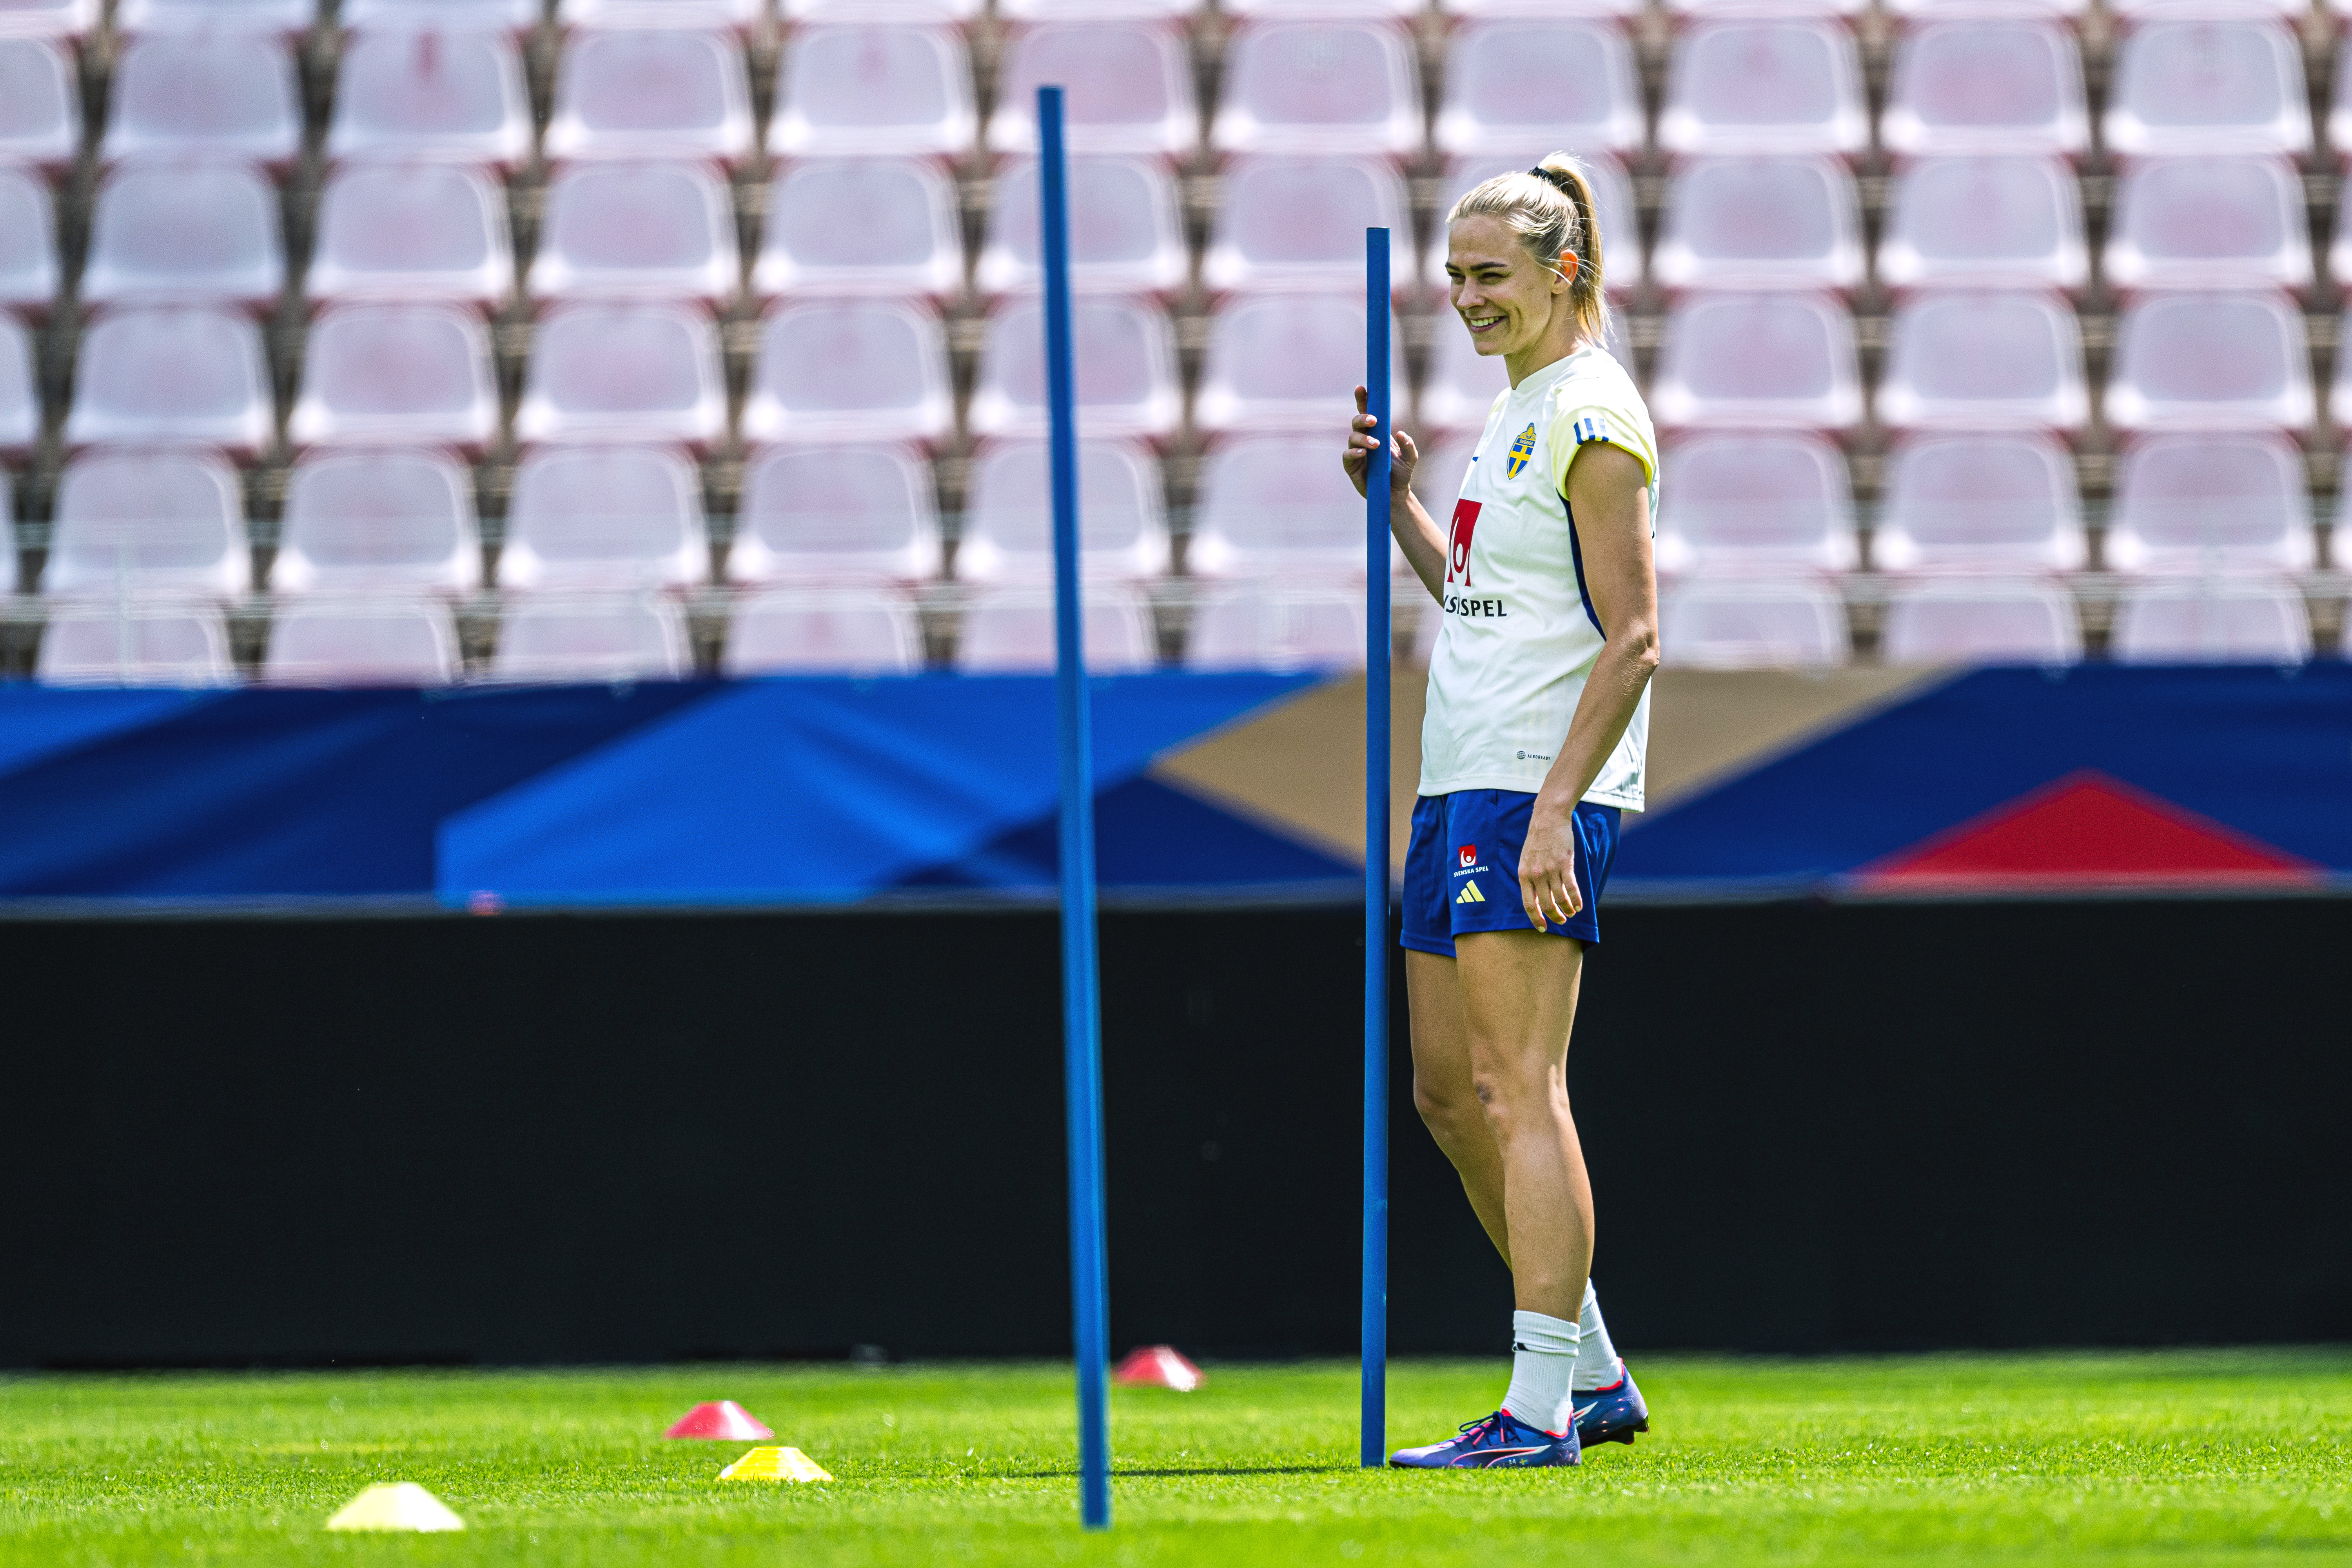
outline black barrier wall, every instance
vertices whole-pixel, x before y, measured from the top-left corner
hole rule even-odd
[[[1055,931],[1049,913],[32,921],[0,924],[7,990],[0,1362],[20,1365],[558,1361],[837,1354],[866,1342],[905,1356],[1066,1352]],[[1570,1076],[1601,1207],[1598,1277],[1621,1345],[1786,1351],[2352,1339],[2352,1066],[2343,982],[2352,901],[2221,901],[1612,909],[1590,972]],[[1357,1270],[1358,915],[1344,910],[1107,914],[1104,935],[1115,1346],[1166,1339],[1204,1354],[1352,1353]],[[1397,1352],[1504,1352],[1508,1282],[1412,1112],[1400,1026],[1392,1329]]]

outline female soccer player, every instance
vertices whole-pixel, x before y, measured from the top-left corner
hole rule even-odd
[[[1585,949],[1599,939],[1595,907],[1617,846],[1621,808],[1642,808],[1649,678],[1658,660],[1652,539],[1658,464],[1651,419],[1628,374],[1602,347],[1609,322],[1591,187],[1575,159],[1555,153],[1532,170],[1496,176],[1466,194],[1448,216],[1451,301],[1481,355],[1502,358],[1511,387],[1496,400],[1448,523],[1435,522],[1410,489],[1419,453],[1410,437],[1376,432],[1360,386],[1344,467],[1361,493],[1376,439],[1391,440],[1391,529],[1444,616],[1429,671],[1422,771],[1405,869],[1403,926],[1417,1109],[1458,1172],[1475,1212],[1514,1273],[1514,1370],[1500,1407],[1448,1441],[1393,1454],[1391,1464],[1422,1468],[1577,1464],[1584,1445],[1646,1430],[1647,1409],[1609,1342],[1589,1280],[1593,1229],[1591,1195],[1563,1079]]]

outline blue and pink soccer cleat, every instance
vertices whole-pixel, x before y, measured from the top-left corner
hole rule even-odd
[[[1579,1465],[1582,1449],[1575,1429],[1560,1437],[1522,1422],[1506,1411],[1499,1410],[1486,1419],[1465,1424],[1455,1439],[1420,1447],[1402,1449],[1390,1456],[1390,1465],[1398,1468],[1523,1468]]]
[[[1577,1435],[1582,1447],[1613,1441],[1632,1446],[1636,1433],[1648,1431],[1648,1413],[1646,1403],[1621,1362],[1621,1377],[1615,1384],[1595,1391],[1572,1393]]]

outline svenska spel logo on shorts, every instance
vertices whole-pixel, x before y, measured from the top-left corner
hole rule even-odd
[[[1475,868],[1477,862],[1477,850],[1475,845],[1467,845],[1457,847],[1458,865],[1465,868]]]
[[[1533,454],[1537,440],[1537,429],[1531,422],[1512,443],[1507,459],[1507,477],[1516,479]]]

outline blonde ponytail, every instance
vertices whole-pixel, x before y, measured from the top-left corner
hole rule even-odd
[[[1580,340],[1598,347],[1604,343],[1611,323],[1602,274],[1601,240],[1590,174],[1580,161],[1566,152],[1553,152],[1532,170],[1507,173],[1486,181],[1460,198],[1447,216],[1448,225],[1467,216],[1488,216],[1502,219],[1543,266],[1556,269],[1560,254],[1574,254],[1580,265],[1570,287],[1569,300]]]

